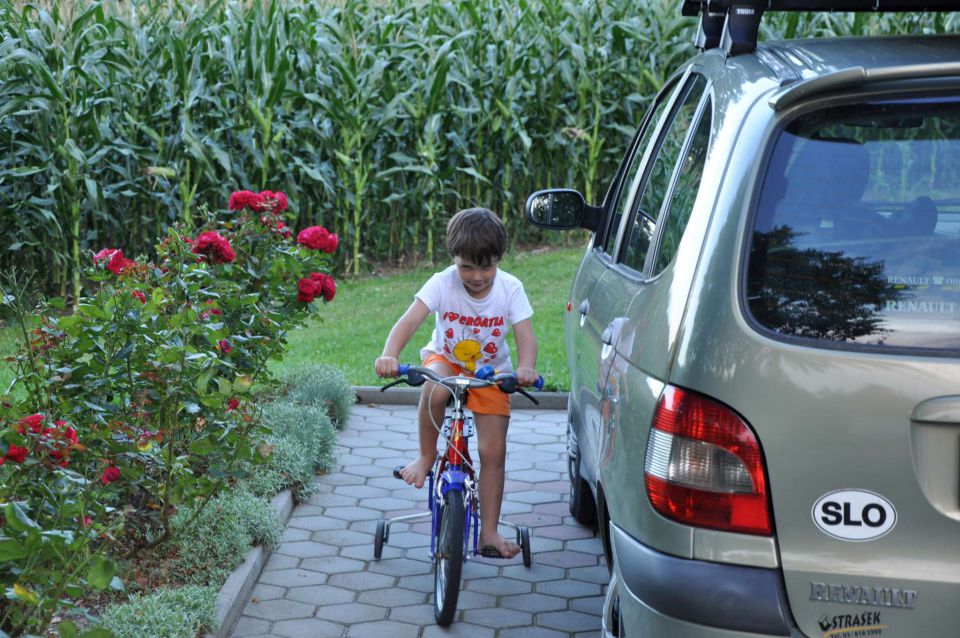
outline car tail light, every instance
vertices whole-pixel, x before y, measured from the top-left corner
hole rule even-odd
[[[653,507],[664,516],[689,525],[742,533],[768,535],[772,533],[767,494],[767,483],[758,441],[748,424],[729,408],[704,396],[668,385],[661,395],[654,416],[649,436],[645,461],[645,480],[647,493]]]

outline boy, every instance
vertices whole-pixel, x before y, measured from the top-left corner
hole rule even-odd
[[[449,221],[447,228],[447,248],[455,263],[443,271],[434,274],[416,295],[414,301],[393,327],[375,366],[380,377],[398,376],[398,355],[428,315],[436,314],[432,340],[420,352],[424,365],[443,377],[464,373],[472,377],[478,366],[491,365],[499,372],[511,372],[511,364],[506,336],[511,325],[515,333],[518,361],[516,373],[520,386],[533,385],[539,377],[535,369],[537,348],[531,320],[533,312],[520,281],[508,273],[497,270],[507,246],[506,230],[496,215],[488,209],[474,208],[460,211]],[[480,544],[482,555],[490,557],[509,558],[521,551],[518,545],[500,535],[497,530],[504,485],[505,445],[510,412],[509,396],[494,386],[470,391],[466,405],[474,414],[481,466],[478,486],[481,523]],[[422,487],[437,455],[435,423],[442,423],[449,392],[428,381],[423,387],[418,409],[419,431],[419,456],[402,470],[401,475],[407,483]]]

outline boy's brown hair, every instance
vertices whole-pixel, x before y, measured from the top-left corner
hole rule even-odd
[[[495,213],[485,208],[472,208],[459,211],[449,221],[447,227],[447,249],[452,257],[460,257],[480,267],[488,267],[499,261],[506,251],[508,240],[505,227]]]

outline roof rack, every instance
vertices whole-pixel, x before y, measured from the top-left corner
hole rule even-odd
[[[960,11],[960,3],[956,0],[682,0],[681,13],[686,16],[700,16],[700,24],[695,43],[701,50],[721,47],[732,56],[756,50],[760,21],[765,11],[810,11],[899,12]]]

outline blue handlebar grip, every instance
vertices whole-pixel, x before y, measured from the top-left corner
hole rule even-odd
[[[486,365],[479,368],[475,370],[475,377],[479,379],[485,380],[489,380],[496,374],[496,370],[490,365]]]
[[[541,374],[538,378],[537,382],[535,383],[533,387],[537,390],[542,390],[542,389],[544,385],[544,379]]]
[[[406,375],[408,372],[411,366],[408,364],[400,364],[398,367],[398,374],[401,375]]]

